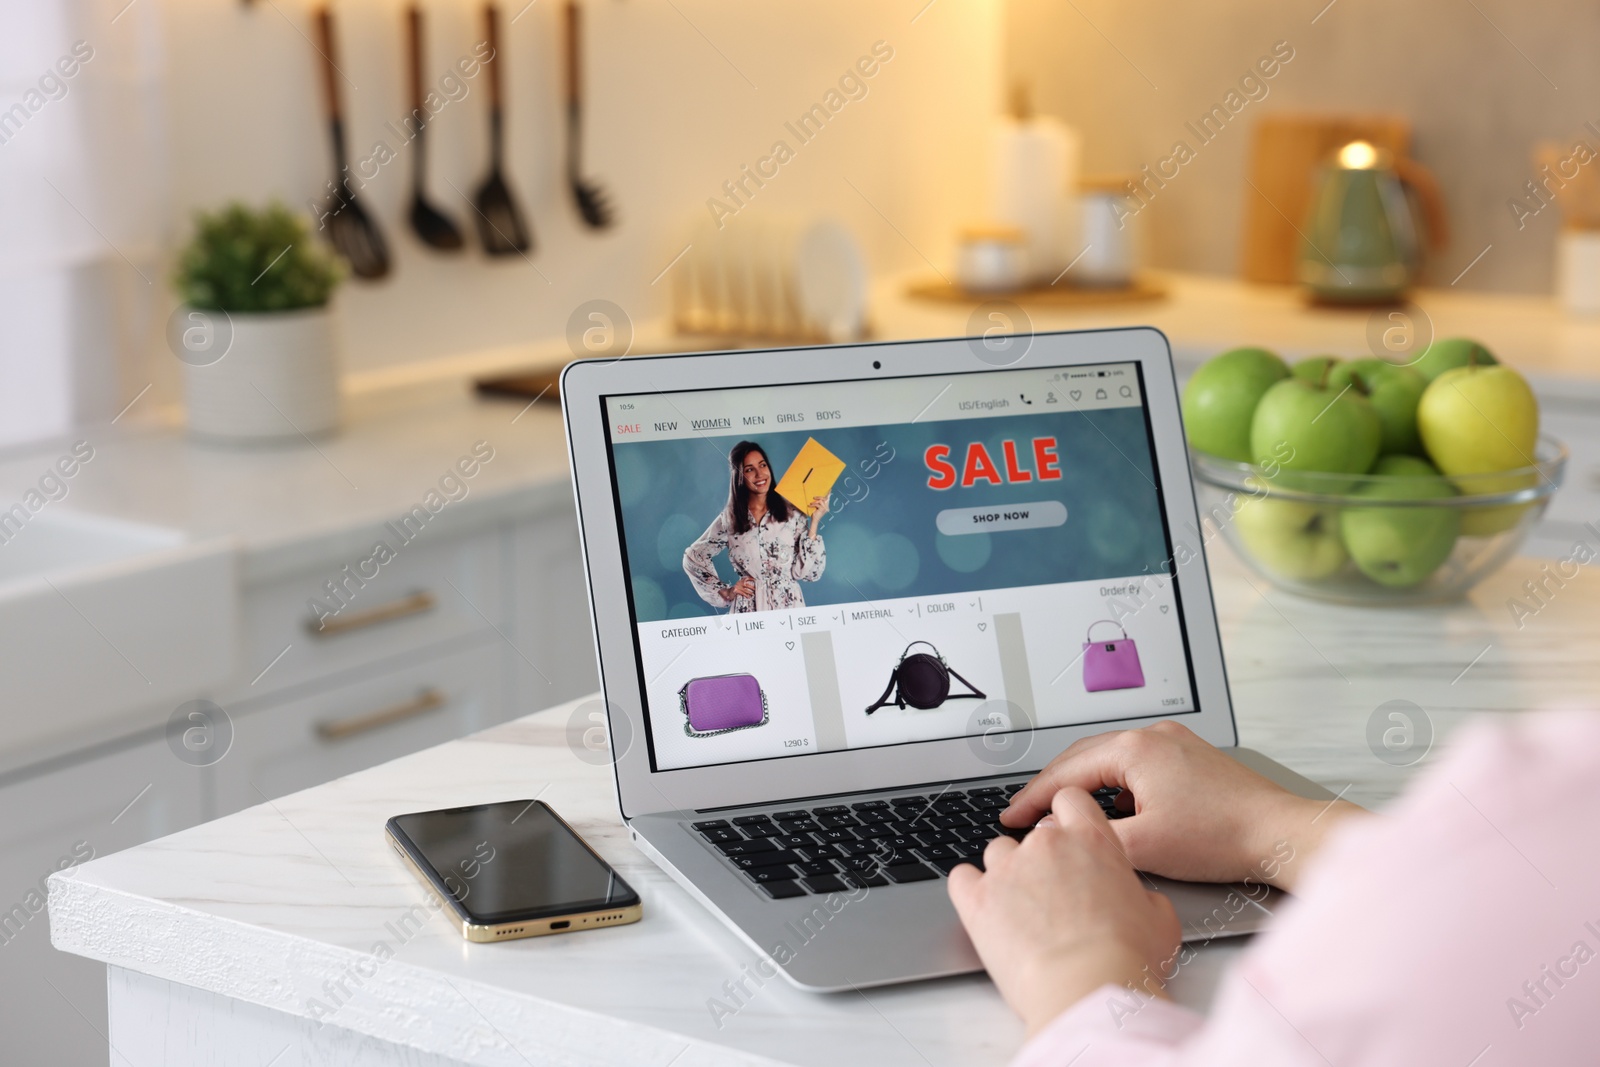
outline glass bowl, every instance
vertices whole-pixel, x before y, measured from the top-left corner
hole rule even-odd
[[[1313,598],[1349,604],[1415,604],[1455,600],[1514,555],[1562,482],[1569,450],[1554,437],[1539,437],[1532,466],[1510,471],[1423,481],[1402,476],[1354,475],[1272,469],[1190,451],[1206,542],[1219,534],[1251,567],[1278,587]]]

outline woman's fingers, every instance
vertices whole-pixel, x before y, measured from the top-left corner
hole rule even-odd
[[[1019,847],[1019,842],[1005,835],[999,835],[989,841],[984,850],[983,858],[985,870],[991,870],[997,863],[1001,863]]]
[[[1002,814],[1001,821],[1006,825],[1018,828],[1031,825],[1050,810],[1055,792],[1066,786],[1073,786],[1088,792],[1107,786],[1126,787],[1127,753],[1116,741],[1122,734],[1118,732],[1098,735],[1075,742],[1011,798],[1010,805]]]
[[[965,922],[970,909],[974,906],[983,875],[976,866],[964,863],[952,868],[947,879],[950,898],[958,913]]]
[[[1085,827],[1094,832],[1095,837],[1101,839],[1119,853],[1123,851],[1110,832],[1110,825],[1099,805],[1087,791],[1079,787],[1067,785],[1056,792],[1051,801],[1051,811],[1049,817],[1058,826]]]

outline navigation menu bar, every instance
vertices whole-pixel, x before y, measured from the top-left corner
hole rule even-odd
[[[613,443],[750,433],[923,422],[1135,407],[1143,403],[1135,363],[1119,363],[1039,370],[1016,370],[926,377],[679,392],[663,392],[610,397],[605,400]]]

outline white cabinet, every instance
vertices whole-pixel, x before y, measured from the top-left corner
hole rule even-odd
[[[1561,559],[1569,556],[1576,541],[1583,540],[1595,548],[1595,535],[1584,528],[1587,523],[1600,524],[1600,404],[1541,394],[1541,430],[1565,442],[1571,453],[1562,487],[1553,499],[1542,521],[1529,537],[1522,550],[1526,554]]]
[[[8,1064],[51,1064],[60,1067],[103,1067],[107,1063],[105,967],[95,961],[55,951],[50,944],[44,882],[51,873],[202,822],[202,782],[207,772],[179,760],[161,736],[113,752],[59,766],[42,773],[8,775],[0,791],[0,929],[0,1060]]]
[[[597,687],[586,593],[573,510],[567,507],[422,545],[407,546],[366,586],[350,588],[349,604],[323,632],[312,632],[307,603],[344,566],[339,560],[244,591],[245,660],[255,678],[241,675],[218,698],[235,725],[233,749],[217,766],[214,817],[430,746],[593,690]]]
[[[590,608],[574,510],[569,507],[550,514],[521,521],[513,527],[511,539],[512,602],[510,607],[516,648],[509,652],[516,706],[509,717],[523,715],[599,689]]]
[[[466,650],[418,659],[367,678],[323,689],[309,695],[232,715],[234,734],[231,751],[216,765],[216,816],[223,815],[384,762],[492,725],[504,717],[504,672],[499,638],[492,634]]]
[[[298,686],[319,686],[340,675],[434,651],[468,635],[491,633],[506,626],[507,581],[504,560],[507,524],[499,524],[470,533],[401,545],[387,563],[365,566],[363,557],[334,558],[294,575],[247,587],[242,598],[242,666],[239,675],[218,697],[226,708]],[[319,624],[309,602],[316,601],[327,613]]]
[[[182,762],[151,732],[110,754],[71,756],[0,778],[0,959],[0,1063],[106,1064],[104,966],[51,949],[41,885],[59,864],[110,853],[481,729],[596,688],[589,612],[573,511],[569,506],[405,546],[364,584],[346,583],[346,602],[329,629],[313,634],[308,599],[328,600],[324,581],[342,581],[348,559],[329,559],[313,569],[244,588],[240,602],[240,659],[235,677],[206,695],[224,708],[233,727],[231,746],[221,759],[202,770]]]

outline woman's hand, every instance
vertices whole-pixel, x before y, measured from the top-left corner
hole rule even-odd
[[[1250,880],[1288,890],[1331,826],[1363,809],[1349,803],[1302,799],[1255,773],[1177,723],[1166,721],[1142,729],[1101,734],[1075,742],[1014,796],[1001,818],[1006,826],[1026,827],[1050,810],[1058,789],[1093,790],[1108,786],[1124,789],[1118,805],[1137,814],[1105,823],[1126,857],[1141,870],[1183,880],[1219,882]]]
[[[953,869],[947,882],[951,899],[982,960],[1004,998],[1025,1022],[1031,1035],[1090,992],[1105,984],[1132,985],[1149,993],[1158,993],[1180,945],[1181,928],[1170,901],[1146,887],[1115,843],[1099,806],[1083,789],[1066,788],[1054,794],[1053,813],[1020,843],[1002,835],[989,843],[984,854],[985,873],[966,863]]]
[[[810,502],[811,510],[809,532],[810,536],[815,537],[821,519],[830,509],[827,496],[816,496]]]
[[[749,576],[742,576],[731,587],[724,587],[721,591],[724,600],[731,603],[735,599],[742,597],[747,598],[753,597],[755,592],[755,583],[753,578]]]

